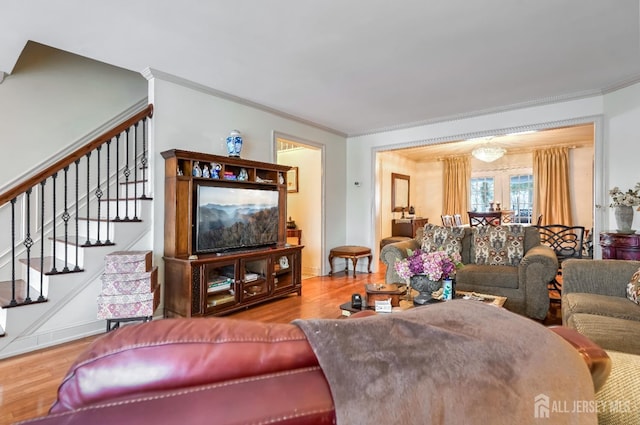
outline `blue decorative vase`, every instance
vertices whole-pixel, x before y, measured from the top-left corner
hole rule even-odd
[[[232,130],[229,135],[226,139],[227,148],[228,152],[228,156],[233,157],[240,157],[243,141],[241,134],[238,130]]]

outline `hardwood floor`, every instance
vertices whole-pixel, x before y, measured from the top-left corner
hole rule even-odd
[[[55,399],[57,388],[73,361],[98,335],[69,343],[0,361],[0,425],[12,424],[17,421],[45,415]],[[287,323],[297,318],[337,318],[341,316],[339,305],[349,300],[352,294],[357,292],[364,295],[364,284],[374,282],[383,282],[385,266],[381,265],[379,273],[359,273],[346,276],[344,272],[338,272],[331,276],[314,277],[303,281],[302,296],[291,295],[283,299],[276,300],[227,316],[235,318],[280,323]],[[553,305],[545,324],[557,324],[559,316],[559,304]]]

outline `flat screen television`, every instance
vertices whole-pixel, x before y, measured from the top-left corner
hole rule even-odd
[[[195,192],[195,232],[194,237],[196,253],[217,253],[236,250],[244,248],[252,248],[277,244],[278,240],[279,220],[279,193],[276,187],[255,188],[250,187],[208,184],[203,184],[196,185]]]

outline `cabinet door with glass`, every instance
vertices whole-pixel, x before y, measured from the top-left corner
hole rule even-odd
[[[270,294],[268,275],[270,256],[262,256],[249,259],[244,259],[240,261],[240,276],[239,274],[241,302],[250,302],[254,299],[264,297]]]
[[[273,269],[272,273],[273,279],[273,291],[277,292],[289,289],[293,287],[299,283],[299,279],[298,277],[299,273],[296,269],[297,261],[296,262],[297,251],[283,254],[274,255],[272,259]]]
[[[202,287],[204,292],[205,308],[206,314],[214,313],[235,306],[240,300],[238,296],[237,285],[236,261],[231,260],[227,262],[220,262],[210,263],[202,265],[202,269],[203,283]]]

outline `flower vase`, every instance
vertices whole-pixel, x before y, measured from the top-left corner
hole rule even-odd
[[[428,303],[432,301],[432,292],[438,290],[442,285],[442,280],[434,281],[429,279],[426,275],[419,274],[413,276],[409,278],[410,287],[414,289],[420,293],[413,299],[414,305],[423,305]]]
[[[228,152],[228,156],[233,157],[240,157],[241,149],[242,149],[243,141],[241,134],[238,130],[232,130],[229,135],[226,139],[227,148]]]
[[[625,205],[615,206],[615,215],[617,226],[617,233],[633,233],[635,232],[631,229],[634,215],[633,207]]]

